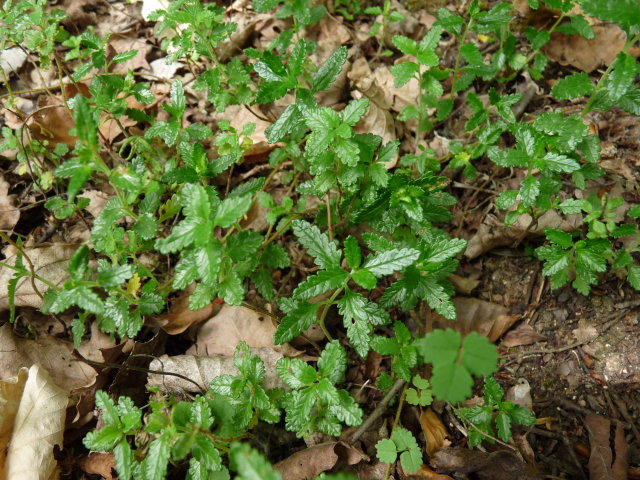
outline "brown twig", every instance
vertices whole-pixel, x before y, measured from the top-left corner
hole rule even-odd
[[[388,404],[396,394],[403,387],[406,382],[402,379],[398,379],[387,393],[380,403],[361,425],[353,434],[349,440],[349,444],[354,444],[367,430],[385,411]]]

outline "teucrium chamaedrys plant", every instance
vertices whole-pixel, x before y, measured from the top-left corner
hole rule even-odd
[[[253,8],[292,22],[265,50],[250,48],[230,59],[225,48],[236,28],[217,4],[178,0],[152,15],[168,61],[183,61],[197,78],[191,87],[177,79],[170,82],[168,98],[161,101],[162,121],[150,110],[129,107],[127,96],[147,105],[157,100],[149,85],[133,72],[114,74],[111,67],[135,57],[135,50],[107,56],[108,40],[88,31],[72,37],[59,24],[64,12],[54,10],[47,17],[42,0],[5,1],[0,27],[3,48],[19,44],[40,54],[41,68],[50,68],[49,55],[61,41],[68,52],[63,60],[54,54],[55,65],[69,64],[74,82],[86,81],[84,94],[62,93],[75,122],[75,146],[22,139],[26,132],[3,128],[4,148],[16,148],[23,169],[30,165],[57,219],[83,216],[88,202],[78,195],[92,182],[107,182],[114,194],[92,223],[90,244],[79,248],[67,266],[69,278],[62,286],[49,285],[42,311],[54,313],[75,312],[71,332],[79,345],[91,320],[108,334],[134,338],[148,316],[162,311],[170,294],[193,287],[188,304],[195,310],[217,299],[240,306],[251,288],[280,312],[275,342],[287,343],[317,322],[327,338],[315,366],[298,359],[281,359],[276,371],[288,389],[264,389],[265,365],[244,345],[239,345],[234,362],[239,374],[219,376],[194,402],[154,395],[147,416],[125,397],[115,402],[102,392],[96,397],[105,427],[88,435],[84,443],[93,450],[113,450],[120,478],[163,479],[170,462],[188,462],[188,478],[229,478],[229,469],[248,479],[253,468],[264,478],[279,478],[264,459],[237,440],[261,421],[276,423],[283,416],[286,427],[300,436],[320,431],[337,437],[345,426],[357,426],[365,414],[344,386],[348,362],[366,357],[371,349],[391,358],[387,385],[396,380],[412,382],[398,402],[425,406],[434,398],[458,403],[472,394],[473,376],[485,376],[485,405],[475,410],[460,410],[461,416],[492,435],[494,413],[499,438],[509,439],[511,422],[529,424],[532,417],[502,399],[502,392],[490,375],[497,369],[497,353],[485,338],[473,333],[464,337],[452,330],[410,331],[401,312],[429,307],[450,321],[456,317],[449,280],[467,243],[437,227],[453,219],[448,209],[457,201],[447,190],[450,178],[437,174],[446,166],[471,178],[478,175],[478,160],[486,157],[499,172],[513,171],[522,176],[519,187],[503,191],[495,200],[508,225],[527,215],[533,227],[544,213],[554,209],[561,215],[583,214],[584,228],[575,232],[545,229],[547,243],[534,250],[555,289],[569,282],[585,296],[609,267],[623,272],[633,288],[640,289],[638,205],[629,206],[620,199],[586,192],[604,172],[599,168],[600,142],[585,122],[590,111],[617,108],[640,115],[640,89],[634,81],[640,69],[629,51],[640,36],[640,13],[634,0],[620,0],[615,9],[595,0],[579,1],[584,13],[619,24],[627,34],[626,46],[598,79],[579,72],[559,80],[549,92],[556,101],[586,99],[581,114],[567,114],[557,108],[530,119],[511,110],[523,99],[510,86],[522,71],[540,80],[548,61],[541,51],[553,33],[595,35],[571,0],[547,0],[546,5],[560,12],[550,30],[524,29],[525,47],[521,50],[512,29],[512,5],[500,1],[487,10],[473,0],[464,16],[441,8],[436,22],[421,39],[395,35],[390,44],[406,58],[391,68],[397,88],[416,80],[419,91],[417,103],[402,110],[399,120],[415,124],[414,151],[401,152],[399,140],[383,143],[378,135],[355,132],[371,104],[366,97],[348,101],[339,109],[318,105],[317,94],[331,87],[347,62],[349,50],[343,45],[317,66],[312,60],[317,45],[305,37],[305,29],[323,18],[325,6],[310,0],[253,0]],[[235,128],[225,120],[213,126],[187,120],[190,88],[204,91],[213,109],[222,113],[229,105],[270,105],[291,98],[264,133],[275,147],[269,156],[269,173],[234,185],[232,173],[244,160],[256,124]],[[387,463],[399,459],[407,472],[419,469],[422,459],[417,441],[409,431],[395,424],[391,437],[378,443],[378,457]],[[461,138],[453,139],[441,159],[424,145],[430,131],[437,130],[464,106],[470,107]],[[124,116],[135,119],[144,131],[142,136],[123,129],[124,142],[105,153],[99,127],[106,119],[119,123]],[[267,232],[250,230],[245,216],[257,203],[266,210]],[[452,68],[443,66],[440,44],[446,34],[458,44]],[[274,285],[275,271],[292,268],[300,283],[287,295],[287,285]],[[32,275],[20,253],[8,291],[13,293],[20,278]],[[386,1],[379,11],[385,23],[396,19]],[[424,362],[434,366],[428,381],[417,374]],[[287,188],[283,197],[272,194],[277,181]],[[484,55],[477,38],[496,46]],[[399,168],[384,166],[401,153]],[[289,253],[297,242],[299,253],[293,263]],[[478,443],[483,435],[470,432],[471,443]],[[52,185],[64,186],[52,196]],[[532,9],[542,2],[529,0]],[[222,174],[230,179],[221,187]]]

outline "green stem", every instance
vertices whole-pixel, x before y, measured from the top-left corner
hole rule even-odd
[[[409,384],[405,383],[402,391],[394,419],[391,432],[390,437],[392,436],[394,431],[397,427],[399,423],[400,417],[404,402],[408,385]],[[388,464],[385,473],[384,480],[388,480],[389,479],[391,464]]]
[[[474,22],[474,18],[470,18],[460,39],[460,44],[458,50],[457,56],[456,57],[452,81],[450,92],[450,96],[452,100],[455,93],[455,86],[458,73],[459,73],[459,69],[461,57],[461,48],[466,40],[467,35]]]
[[[325,319],[327,315],[330,308],[333,304],[338,295],[343,291],[345,287],[344,286],[337,289],[332,295],[325,303],[325,306],[318,322],[323,332],[329,341],[333,340],[332,336],[329,333],[326,327],[325,323]],[[345,286],[350,276],[345,281]]]

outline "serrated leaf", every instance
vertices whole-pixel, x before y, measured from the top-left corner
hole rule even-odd
[[[628,268],[627,280],[632,287],[640,292],[640,266],[634,265]]]
[[[318,371],[322,377],[329,379],[334,384],[343,381],[347,363],[347,357],[345,351],[337,340],[334,340],[326,344],[317,364]]]
[[[110,288],[117,287],[121,285],[130,278],[132,277],[135,270],[134,266],[129,264],[120,266],[108,264],[100,264],[97,280],[100,285],[106,288]]]
[[[302,301],[297,303],[296,307],[285,316],[279,325],[275,334],[274,341],[277,344],[282,344],[289,341],[297,336],[303,331],[309,328],[312,324],[316,322],[316,314],[321,304],[317,303],[311,303]]]
[[[321,232],[318,227],[302,220],[293,220],[292,225],[293,231],[302,245],[307,249],[307,253],[313,257],[316,264],[324,269],[339,268],[341,256],[341,253],[334,242],[330,241],[327,235]]]
[[[314,76],[312,82],[313,87],[312,89],[312,93],[316,93],[327,89],[335,79],[342,69],[347,57],[347,48],[344,45],[332,53],[330,57],[318,70]]]
[[[217,210],[213,221],[215,225],[225,228],[229,227],[238,221],[248,210],[252,202],[252,195],[245,195],[243,196],[238,196],[230,197],[222,201]]]
[[[496,207],[500,209],[508,209],[516,203],[519,191],[515,190],[504,190],[496,199]]]
[[[507,412],[510,417],[512,421],[520,425],[526,426],[530,426],[536,423],[536,418],[534,414],[528,409],[514,403],[511,408]]]
[[[371,290],[375,288],[377,284],[376,276],[369,271],[365,269],[360,269],[353,272],[352,276],[352,280],[364,289]]]
[[[400,271],[417,260],[420,255],[420,251],[410,248],[402,248],[400,249],[393,249],[378,253],[366,260],[363,267],[374,275],[378,277],[385,275],[389,275],[397,271]]]
[[[344,295],[337,303],[339,312],[343,317],[343,323],[347,331],[347,335],[352,345],[358,354],[362,357],[366,356],[369,350],[370,334],[374,325],[383,325],[389,323],[390,319],[389,314],[378,305],[369,301],[362,295],[347,289]]]
[[[230,455],[232,469],[239,473],[235,478],[238,480],[282,480],[282,477],[260,453],[252,449],[248,443],[233,442],[231,446]]]
[[[419,71],[419,65],[413,62],[407,61],[395,65],[391,68],[391,72],[394,77],[394,86],[397,88],[403,87],[405,85],[413,78],[414,78]]]
[[[343,241],[344,249],[344,255],[348,266],[352,269],[358,268],[360,266],[362,258],[361,257],[361,250],[359,245],[357,239],[350,235]]]
[[[418,47],[416,41],[409,38],[405,36],[399,35],[394,35],[392,38],[392,42],[395,47],[403,53],[407,55],[416,55],[418,52]]]
[[[511,436],[511,420],[508,414],[502,411],[500,411],[497,416],[495,421],[498,433],[500,439],[506,442],[510,440]]]
[[[559,229],[548,228],[543,231],[548,240],[560,246],[564,249],[566,249],[573,244],[573,239],[572,235]]]
[[[558,100],[568,100],[577,98],[589,94],[593,91],[594,87],[587,73],[582,72],[570,75],[562,79],[555,84],[551,91],[551,95]]]
[[[413,448],[405,452],[401,453],[400,458],[401,463],[404,470],[409,474],[417,472],[421,468],[422,464],[422,454],[419,448]]]
[[[382,439],[376,443],[376,454],[379,460],[385,463],[394,463],[397,458],[397,451],[395,443],[390,439]]]
[[[285,268],[290,266],[291,261],[289,256],[284,248],[280,244],[271,243],[265,248],[262,256],[262,260],[265,265],[274,268]]]
[[[575,160],[564,155],[549,152],[542,159],[544,167],[549,170],[553,172],[559,172],[570,173],[576,171],[580,169],[580,164]]]
[[[588,14],[602,20],[609,21],[620,24],[623,28],[628,29],[631,25],[640,26],[640,9],[637,0],[616,0],[615,2],[596,0],[582,0],[580,5],[583,11]]]
[[[369,99],[365,97],[353,100],[339,113],[343,122],[353,127],[357,124],[367,111],[369,104]]]
[[[530,206],[534,204],[540,193],[540,183],[539,179],[529,174],[521,183],[520,194],[522,202],[525,206]]]
[[[315,275],[309,277],[296,288],[293,293],[293,297],[298,300],[306,300],[317,296],[337,288],[343,284],[348,275],[343,269],[321,270]]]

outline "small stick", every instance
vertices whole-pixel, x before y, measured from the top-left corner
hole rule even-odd
[[[354,444],[367,430],[384,412],[388,404],[395,395],[404,385],[405,381],[401,379],[398,379],[376,408],[355,432],[351,437],[349,441],[350,444]]]

